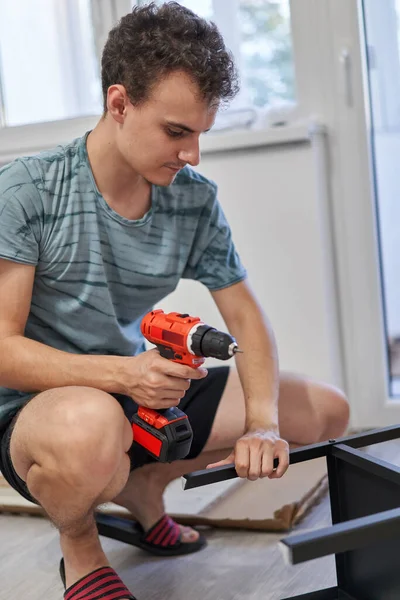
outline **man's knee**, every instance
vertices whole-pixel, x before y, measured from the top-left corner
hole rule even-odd
[[[71,485],[78,485],[89,475],[91,479],[108,480],[118,468],[123,456],[128,450],[132,441],[132,433],[129,423],[117,401],[110,395],[94,388],[76,387],[71,386],[42,392],[27,405],[18,418],[12,435],[10,450],[14,467],[20,477],[26,481],[29,470],[35,464],[53,472],[62,471],[63,476],[71,480]]]
[[[348,401],[344,393],[339,389],[333,386],[327,386],[324,391],[323,410],[322,419],[323,423],[321,441],[342,436],[348,428],[350,416],[350,409]]]

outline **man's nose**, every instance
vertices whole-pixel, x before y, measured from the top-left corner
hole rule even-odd
[[[197,141],[191,145],[190,148],[184,149],[180,151],[178,157],[182,162],[187,163],[191,166],[197,166],[200,162],[200,153],[199,142]]]

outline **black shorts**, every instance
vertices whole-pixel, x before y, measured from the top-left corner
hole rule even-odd
[[[193,431],[193,442],[189,453],[184,460],[193,459],[201,453],[209,437],[219,403],[226,385],[229,372],[228,366],[208,368],[208,377],[200,380],[193,380],[189,389],[179,404],[179,408],[187,414]],[[18,417],[18,413],[0,432],[0,470],[7,481],[18,493],[30,502],[38,503],[30,494],[25,482],[18,476],[13,467],[10,455],[10,442],[13,429]],[[131,470],[155,461],[141,446],[133,443],[128,453],[131,461]],[[113,395],[121,405],[128,419],[131,420],[138,407],[129,396]]]

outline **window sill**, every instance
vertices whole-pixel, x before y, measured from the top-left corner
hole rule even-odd
[[[311,128],[313,131],[320,126],[313,125],[310,129],[310,124],[305,122],[300,124],[279,126],[256,130],[247,130],[213,133],[202,138],[201,145],[201,150],[202,154],[207,154],[232,151],[241,149],[290,144],[310,143]]]
[[[100,117],[95,116],[54,122],[33,124],[24,126],[0,128],[0,164],[4,164],[20,156],[32,154],[51,148],[59,144],[67,143],[73,139],[82,135],[87,131],[94,128]],[[201,141],[201,153],[208,154],[226,152],[249,148],[304,143],[310,142],[310,137],[313,131],[320,130],[321,126],[305,121],[297,124],[276,127],[260,130],[246,130],[215,133],[203,137]]]
[[[0,128],[0,165],[9,162],[18,157],[34,154],[41,151],[49,149],[59,144],[67,143],[73,139],[82,135],[88,130],[92,129],[98,121],[100,117],[97,116],[93,117],[85,117],[52,122],[38,123],[21,126]]]

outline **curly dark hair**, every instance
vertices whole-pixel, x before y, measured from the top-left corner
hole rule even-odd
[[[110,85],[121,84],[125,87],[131,102],[135,105],[143,104],[149,97],[154,86],[164,77],[175,71],[182,71],[188,74],[198,86],[200,97],[210,102],[216,101],[223,104],[232,100],[239,90],[238,75],[233,58],[215,24],[200,17],[177,2],[166,2],[159,6],[153,2],[143,6],[135,6],[130,13],[124,16],[110,32],[102,54],[101,68],[104,114],[107,110],[107,91]]]

